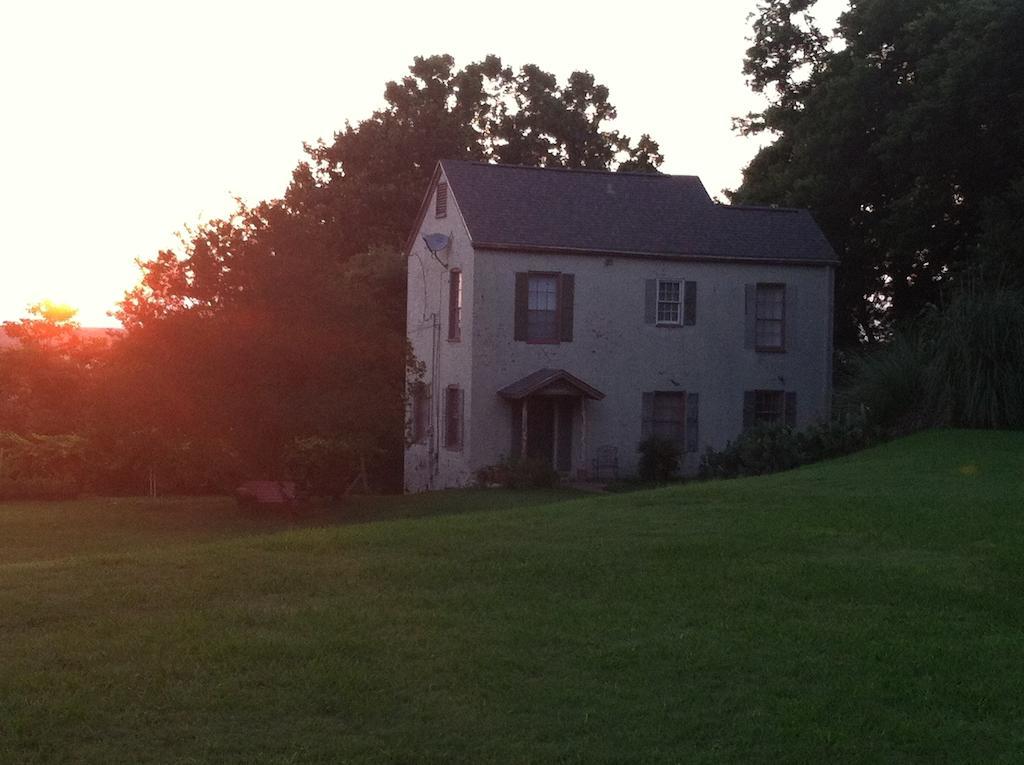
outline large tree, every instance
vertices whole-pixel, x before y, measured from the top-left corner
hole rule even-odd
[[[457,70],[450,54],[415,58],[408,75],[385,86],[385,106],[355,125],[349,124],[329,143],[322,141],[306,146],[309,159],[298,166],[285,199],[288,208],[308,214],[324,225],[336,253],[344,257],[377,246],[400,247],[410,228],[424,189],[438,159],[467,159],[555,167],[656,171],[663,160],[657,143],[646,133],[635,143],[609,126],[617,115],[606,87],[597,83],[590,72],[573,72],[562,86],[554,75],[530,64],[515,72],[493,54]]]
[[[837,294],[837,341],[842,345],[880,338],[891,325],[917,315],[924,306],[938,299],[942,285],[985,263],[987,273],[1019,275],[1024,264],[1022,206],[1024,199],[1024,23],[1024,5],[1017,0],[857,0],[842,14],[832,35],[820,31],[812,16],[814,0],[764,0],[759,6],[744,69],[754,89],[769,96],[767,108],[738,122],[746,133],[768,132],[776,138],[746,167],[742,185],[730,196],[737,202],[806,206],[812,210],[841,257]]]

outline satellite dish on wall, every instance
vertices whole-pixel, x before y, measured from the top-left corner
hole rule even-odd
[[[450,236],[437,233],[424,235],[423,238],[426,246],[431,253],[435,255],[439,252],[447,248],[450,244],[451,240]]]

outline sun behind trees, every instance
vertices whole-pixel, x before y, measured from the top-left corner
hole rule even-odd
[[[405,336],[405,262],[399,250],[411,227],[424,188],[438,158],[468,158],[550,166],[655,171],[662,160],[657,143],[645,134],[635,144],[610,126],[617,115],[607,89],[586,72],[573,72],[564,84],[532,64],[515,72],[494,55],[457,70],[450,55],[415,58],[407,77],[385,85],[385,107],[326,141],[311,144],[281,198],[249,206],[240,201],[234,214],[187,230],[180,252],[164,251],[141,263],[141,284],[126,295],[117,315],[126,330],[116,345],[69,384],[76,396],[75,413],[35,429],[41,433],[77,432],[88,445],[79,484],[97,491],[143,492],[153,477],[161,493],[231,490],[240,477],[311,477],[314,491],[342,491],[362,460],[366,462],[371,486],[379,490],[400,486],[404,423],[403,394],[408,352]]]

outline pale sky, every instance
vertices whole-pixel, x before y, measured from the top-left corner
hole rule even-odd
[[[740,69],[755,0],[683,0],[641,3],[551,2],[486,3],[452,0],[441,2],[194,2],[58,2],[9,0],[0,11],[0,320],[20,317],[29,304],[46,299],[78,306],[83,325],[112,324],[106,314],[140,276],[134,261],[176,244],[181,227],[230,212],[235,194],[251,202],[281,196],[302,153],[302,142],[331,137],[348,119],[354,123],[382,105],[384,82],[404,76],[415,55],[449,52],[459,67],[493,52],[514,68],[532,62],[564,79],[573,70],[590,70],[609,90],[620,115],[614,126],[634,138],[647,131],[659,141],[666,159],[663,172],[698,174],[713,195],[734,185],[759,144],[732,133],[731,119],[761,105],[747,88]],[[819,18],[833,19],[843,0],[823,0]]]

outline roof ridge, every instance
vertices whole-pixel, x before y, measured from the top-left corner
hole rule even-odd
[[[528,170],[550,172],[620,176],[634,176],[663,179],[686,178],[699,180],[699,176],[692,174],[673,174],[657,172],[626,171],[586,168],[551,167],[506,163],[499,163],[477,160],[441,159],[440,163],[445,164],[477,165],[492,168],[515,170]]]
[[[804,212],[805,208],[790,207],[786,206],[764,205],[728,204],[715,203],[718,208],[734,211],[759,211],[780,212],[797,213]]]

